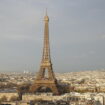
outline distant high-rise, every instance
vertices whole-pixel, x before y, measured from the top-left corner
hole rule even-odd
[[[50,91],[54,94],[60,94],[56,78],[55,77],[52,66],[50,52],[49,36],[49,18],[47,14],[47,11],[46,14],[44,18],[45,25],[44,30],[44,41],[43,54],[41,63],[39,72],[38,73],[38,74],[34,83],[30,88],[30,91],[35,93],[36,92],[41,91],[39,92],[46,91],[44,92]]]

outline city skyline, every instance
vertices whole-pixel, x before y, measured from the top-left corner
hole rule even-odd
[[[48,14],[50,18],[50,22],[49,25],[50,31],[49,36],[50,34],[51,51],[51,55],[53,66],[55,72],[69,72],[74,71],[89,70],[104,69],[105,67],[105,54],[104,56],[105,50],[105,20],[104,22],[105,14],[105,6],[104,8],[105,1],[103,0],[87,0],[66,0],[68,1],[62,0],[55,1],[53,0],[44,0],[46,1],[40,0],[17,0],[19,1],[13,0],[0,0],[0,14],[1,12],[0,21],[0,46],[1,50],[0,59],[1,57],[0,64],[0,71],[3,72],[13,71],[15,72],[27,70],[31,72],[37,72],[39,69],[39,67],[41,60],[43,44],[44,24],[43,18],[45,15],[45,9],[48,8]]]

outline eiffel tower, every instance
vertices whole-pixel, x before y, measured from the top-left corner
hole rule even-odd
[[[45,89],[43,88],[47,88],[55,95],[59,95],[60,93],[57,81],[54,74],[52,66],[50,52],[49,37],[49,18],[47,14],[47,10],[46,13],[46,14],[44,18],[45,25],[44,30],[44,41],[43,52],[42,59],[39,72],[38,73],[33,85],[30,87],[30,91],[34,93],[38,91],[42,88]]]

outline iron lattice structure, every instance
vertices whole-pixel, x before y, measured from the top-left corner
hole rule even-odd
[[[54,74],[52,65],[51,60],[50,51],[49,36],[49,17],[47,16],[47,12],[46,15],[44,18],[45,25],[44,30],[44,41],[43,52],[42,59],[39,72],[38,73],[33,85],[30,87],[30,91],[35,93],[36,92],[42,87],[46,87],[50,89],[51,90],[53,94],[58,95],[60,94],[59,87],[58,89],[58,84]],[[46,71],[47,73],[47,78],[46,75]]]

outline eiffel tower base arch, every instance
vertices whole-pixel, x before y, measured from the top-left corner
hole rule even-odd
[[[59,90],[58,85],[54,79],[54,81],[52,80],[39,80],[41,81],[37,80],[39,81],[36,80],[34,84],[30,87],[30,91],[31,93],[35,93],[39,91],[37,90],[41,87],[45,87],[50,89],[54,96],[55,95],[60,95],[60,91]]]

